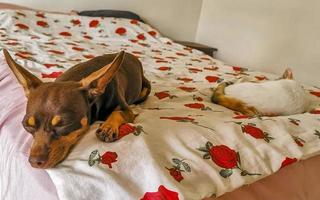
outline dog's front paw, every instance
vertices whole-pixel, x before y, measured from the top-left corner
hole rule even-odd
[[[119,127],[105,122],[98,128],[96,132],[96,136],[101,140],[105,142],[113,142],[118,139],[119,133]]]

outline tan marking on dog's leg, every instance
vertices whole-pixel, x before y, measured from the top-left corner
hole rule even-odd
[[[80,121],[80,123],[82,126],[83,127],[88,125],[88,118],[87,117],[83,117]]]
[[[129,109],[124,111],[118,110],[113,111],[104,123],[100,126],[96,132],[97,137],[101,140],[107,142],[112,142],[118,139],[119,131],[119,127],[123,124],[128,123],[132,123],[134,120],[136,116],[132,111],[133,110]]]
[[[143,88],[140,94],[139,98],[141,99],[145,97],[148,93],[149,88],[148,90],[148,88]]]
[[[136,104],[140,103],[146,100],[149,95],[151,91],[151,86],[149,81],[150,80],[146,79],[143,75],[142,80],[143,78],[142,83],[142,90],[141,90],[138,100],[134,103]]]

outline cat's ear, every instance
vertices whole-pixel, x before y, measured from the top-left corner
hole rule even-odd
[[[282,79],[287,79],[292,80],[293,78],[293,73],[291,69],[289,68],[287,68],[283,74],[282,77]]]

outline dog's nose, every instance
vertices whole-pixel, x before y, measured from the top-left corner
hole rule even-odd
[[[29,161],[32,167],[37,168],[43,168],[46,163],[48,159],[47,160],[47,156],[30,156],[29,159]]]

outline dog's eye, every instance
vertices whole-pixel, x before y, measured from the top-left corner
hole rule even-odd
[[[29,117],[25,116],[22,122],[23,125],[26,131],[32,134],[37,130],[37,120],[33,117]]]

